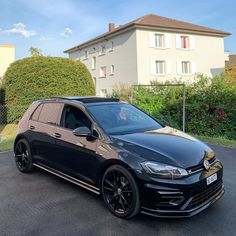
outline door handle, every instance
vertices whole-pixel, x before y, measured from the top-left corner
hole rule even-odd
[[[61,137],[61,134],[58,133],[54,133],[54,137],[59,138]]]
[[[31,125],[30,128],[32,130],[36,129],[35,128],[35,126]]]

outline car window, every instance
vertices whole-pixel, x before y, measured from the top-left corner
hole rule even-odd
[[[91,129],[92,122],[90,120],[83,111],[73,106],[67,105],[65,105],[62,113],[60,125],[62,127],[73,130],[79,127],[85,126]]]
[[[43,104],[40,104],[33,113],[33,115],[31,117],[32,120],[37,121],[38,121],[41,110],[43,106]]]
[[[108,134],[123,134],[132,133],[149,130],[158,129],[162,127],[157,121],[132,105],[119,103],[117,104],[95,105],[88,106],[88,110],[102,127]]]
[[[60,103],[44,103],[42,109],[40,113],[39,120],[41,122],[55,125],[57,122],[57,120],[59,112],[61,105]]]

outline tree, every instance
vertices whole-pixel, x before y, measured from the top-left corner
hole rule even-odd
[[[65,58],[33,56],[19,60],[11,64],[7,70],[3,80],[3,86],[5,93],[5,103],[9,106],[27,106],[32,103],[33,100],[40,98],[49,98],[53,96],[78,96],[95,95],[95,87],[90,73],[84,64],[80,62]]]
[[[30,47],[29,52],[31,56],[43,56],[42,51],[40,49],[32,47]]]

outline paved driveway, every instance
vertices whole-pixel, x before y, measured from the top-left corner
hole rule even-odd
[[[236,149],[213,146],[218,156],[224,164],[226,193],[224,197],[213,206],[195,217],[186,219],[161,219],[140,215],[131,220],[121,220],[110,214],[99,197],[90,193],[85,190],[80,188],[54,176],[39,170],[29,174],[23,174],[17,171],[13,159],[13,152],[0,153],[0,235],[79,235],[83,236],[88,235],[136,235],[196,235],[236,235]]]

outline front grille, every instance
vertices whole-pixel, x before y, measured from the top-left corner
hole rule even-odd
[[[186,169],[190,175],[191,174],[192,174],[196,172],[201,171],[205,168],[204,167],[203,163],[196,165]],[[217,158],[214,157],[210,159],[209,162],[211,165],[215,160]]]
[[[187,209],[191,209],[196,207],[200,205],[210,199],[222,189],[222,187],[223,183],[222,180],[219,181],[215,183],[210,187],[202,192],[195,195],[192,199],[190,203],[187,208]]]

